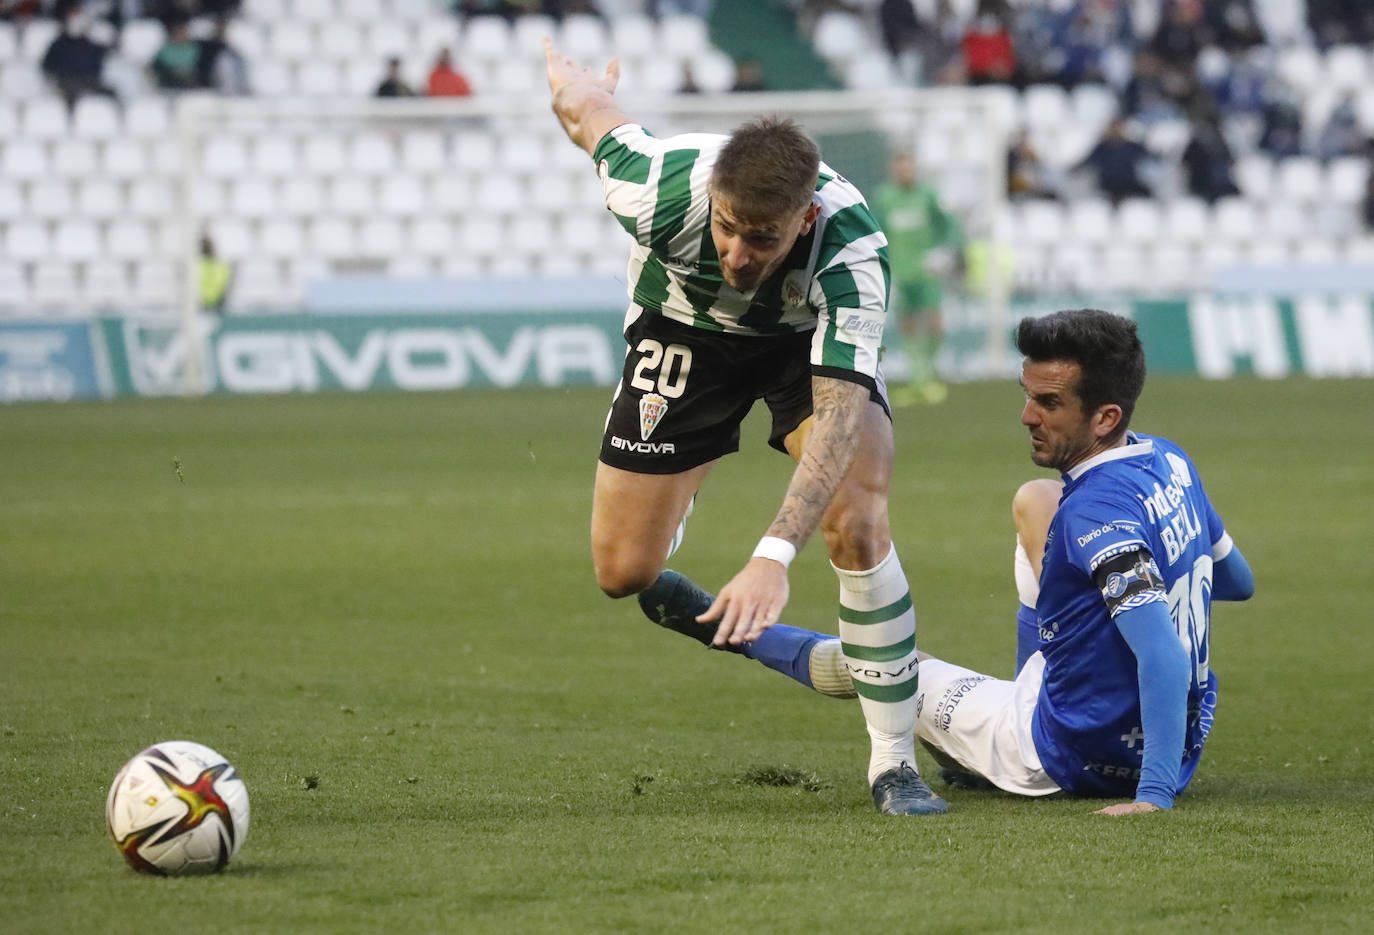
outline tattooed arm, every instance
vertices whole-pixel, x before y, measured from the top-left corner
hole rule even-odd
[[[813,411],[809,433],[798,459],[798,463],[781,507],[766,534],[801,548],[815,531],[856,456],[869,397],[869,389],[857,383],[826,377],[813,377]],[[770,558],[755,556],[721,591],[710,608],[697,619],[705,623],[720,619],[714,645],[737,644],[753,640],[778,620],[789,594],[786,566]]]

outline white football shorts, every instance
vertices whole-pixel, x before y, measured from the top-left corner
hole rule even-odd
[[[1031,735],[1031,721],[1043,677],[1044,658],[1038,651],[1029,658],[1014,681],[1000,680],[932,657],[920,661],[916,735],[970,771],[982,776],[1005,791],[1028,796],[1042,796],[1060,792],[1060,788],[1044,771]]]

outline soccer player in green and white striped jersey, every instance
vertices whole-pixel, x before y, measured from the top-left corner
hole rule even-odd
[[[918,674],[913,603],[888,530],[887,497],[893,458],[892,425],[878,359],[890,287],[885,238],[856,187],[821,162],[817,147],[790,120],[764,119],[745,124],[729,136],[688,134],[659,141],[622,112],[614,96],[619,63],[598,74],[563,56],[546,40],[545,48],[554,112],[571,139],[594,158],[609,208],[631,236],[626,365],[606,425],[594,489],[591,546],[599,585],[612,598],[639,594],[641,605],[660,619],[671,619],[696,586],[663,567],[702,480],[720,457],[738,449],[739,424],[757,399],[763,399],[774,417],[770,443],[798,461],[780,509],[746,565],[720,592],[707,611],[683,626],[715,624],[714,645],[740,646],[776,623],[789,595],[787,566],[818,527],[840,582],[839,629],[847,666],[862,703],[871,743],[868,777],[877,809],[891,814],[926,814],[948,810],[915,771],[914,730]]]

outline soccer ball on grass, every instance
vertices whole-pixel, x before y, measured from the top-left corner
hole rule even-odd
[[[240,847],[249,827],[249,801],[245,785],[227,760],[206,746],[186,740],[159,743],[138,753],[118,773],[107,797],[107,823],[116,847],[134,869],[159,875],[182,875],[208,873],[221,870]]]

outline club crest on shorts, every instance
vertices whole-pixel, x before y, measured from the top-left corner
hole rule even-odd
[[[647,393],[639,401],[640,427],[641,439],[646,442],[668,409],[667,399],[656,393]]]

